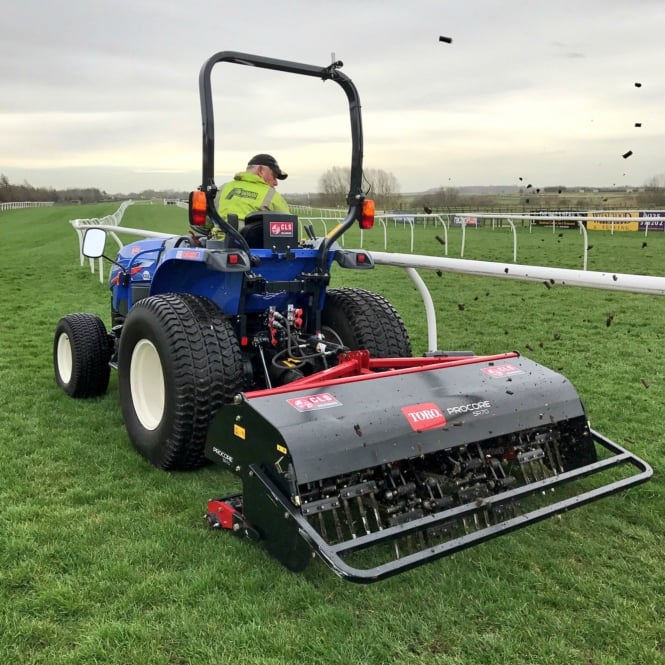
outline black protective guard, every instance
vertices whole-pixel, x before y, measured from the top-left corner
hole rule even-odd
[[[319,557],[339,576],[356,583],[372,583],[473,546],[563,512],[576,508],[646,481],[652,476],[653,471],[649,464],[592,429],[591,434],[595,443],[611,453],[611,457],[538,481],[488,497],[372,533],[334,544],[327,543],[291,501],[259,466],[252,466],[253,475],[257,482],[252,490],[261,485],[270,503],[274,504],[282,517],[297,525],[298,534]],[[537,494],[626,464],[634,467],[636,471],[633,475],[581,493],[463,535],[434,546],[430,546],[383,564],[366,569],[353,567],[343,559],[344,555],[385,544],[467,516],[471,517],[490,507],[494,508],[530,495]],[[293,526],[283,531],[285,537],[290,540],[294,534]],[[281,548],[274,543],[271,548],[273,556],[281,549],[290,550],[292,546]],[[288,560],[282,560],[284,564],[291,568]],[[270,537],[280,538],[277,531]]]

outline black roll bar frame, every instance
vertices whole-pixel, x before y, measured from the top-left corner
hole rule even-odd
[[[234,51],[220,51],[212,56],[202,65],[199,76],[199,86],[202,120],[202,183],[198,189],[206,193],[208,213],[212,221],[238,242],[248,252],[249,248],[243,236],[218,214],[214,201],[218,190],[214,180],[215,136],[211,77],[212,67],[221,62],[226,62],[313,77],[323,80],[332,80],[342,87],[348,100],[352,140],[350,180],[347,201],[349,207],[345,218],[323,240],[319,248],[318,265],[319,272],[326,272],[327,255],[333,244],[359,217],[365,196],[362,189],[363,167],[363,137],[360,98],[357,89],[351,79],[339,70],[344,65],[340,60],[325,66],[317,66]]]

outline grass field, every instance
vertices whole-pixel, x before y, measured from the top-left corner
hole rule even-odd
[[[108,322],[109,298],[106,286],[79,264],[77,239],[67,220],[113,213],[115,204],[0,212],[0,440],[4,451],[0,487],[0,663],[64,665],[97,664],[183,665],[327,663],[336,664],[465,664],[602,665],[665,663],[665,573],[663,569],[665,494],[665,437],[660,419],[665,401],[663,301],[655,297],[445,274],[422,273],[436,301],[441,348],[489,353],[516,350],[565,374],[581,392],[593,427],[652,463],[655,477],[645,485],[374,585],[362,587],[339,580],[318,560],[300,575],[291,574],[255,544],[207,530],[202,519],[206,499],[237,488],[234,478],[217,467],[194,473],[165,473],[150,466],[129,445],[120,414],[115,374],[106,397],[88,401],[73,401],[56,387],[52,366],[52,335],[59,316],[76,311],[95,312]],[[589,269],[662,275],[665,236],[623,234],[589,233]],[[404,317],[417,353],[426,349],[424,310],[416,291],[401,270],[381,267],[373,273],[336,270],[334,284],[361,285],[387,295]],[[518,262],[581,268],[582,243],[578,231],[532,230],[519,231]],[[186,229],[186,211],[174,207],[134,205],[125,212],[125,226],[176,232]],[[509,230],[468,230],[465,258],[509,261],[513,251]],[[443,255],[436,229],[418,229],[415,252]],[[388,251],[408,251],[408,232],[400,227],[390,229]],[[382,233],[365,234],[365,247],[383,250]],[[449,257],[459,256],[459,230],[450,230]],[[357,232],[352,231],[345,246],[358,244]]]

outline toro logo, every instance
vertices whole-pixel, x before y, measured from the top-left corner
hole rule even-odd
[[[269,227],[270,237],[293,236],[294,226],[293,222],[287,222],[270,222]]]
[[[446,422],[445,416],[437,404],[431,402],[402,407],[401,410],[413,430],[418,432],[445,426]]]
[[[287,401],[292,407],[301,412],[329,408],[343,405],[334,396],[328,393],[322,393],[301,397],[288,399]]]

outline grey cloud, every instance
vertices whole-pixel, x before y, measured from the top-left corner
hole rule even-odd
[[[0,171],[13,178],[30,158],[64,164],[87,155],[92,165],[112,148],[115,155],[127,154],[125,172],[136,176],[136,149],[152,154],[166,148],[153,166],[155,172],[194,153],[193,168],[198,168],[200,141],[197,77],[202,61],[218,49],[239,50],[325,65],[334,51],[360,89],[368,140],[366,154],[380,151],[405,189],[448,166],[460,169],[455,180],[496,181],[511,166],[529,159],[532,172],[553,173],[552,166],[534,150],[526,156],[509,152],[524,141],[524,130],[511,129],[511,117],[502,115],[500,129],[493,127],[499,113],[520,113],[536,100],[571,100],[565,128],[561,117],[551,116],[534,119],[544,146],[551,130],[562,173],[579,180],[612,181],[616,171],[608,156],[604,170],[588,168],[594,148],[609,155],[622,153],[624,124],[630,128],[639,116],[645,140],[657,143],[662,124],[656,111],[665,93],[661,81],[663,11],[661,1],[629,3],[617,0],[535,3],[475,0],[463,3],[417,0],[411,2],[339,0],[332,4],[298,0],[280,4],[258,0],[251,5],[208,0],[107,0],[48,3],[38,0],[5,3],[0,31]],[[234,169],[235,154],[245,154],[245,147],[274,146],[287,163],[289,153],[306,155],[307,160],[290,171],[312,177],[329,167],[349,135],[343,96],[334,84],[228,65],[215,74],[218,145],[224,170]],[[614,146],[589,142],[580,153],[575,143],[575,113],[579,114],[578,124],[588,128],[590,112],[616,138]],[[638,184],[659,170],[652,151],[635,151],[630,166]],[[475,140],[472,150],[461,145],[486,132],[499,132],[506,145],[500,157]],[[109,182],[104,182],[101,167],[89,170],[105,190],[120,178],[117,168],[108,169]],[[385,111],[393,111],[390,134],[375,126]],[[141,172],[141,183],[151,176],[158,185],[161,175]],[[415,126],[426,110],[430,127]],[[441,45],[438,35],[451,35],[454,43]],[[631,85],[637,79],[645,81],[637,96]],[[477,124],[476,136],[468,125],[471,118]],[[181,187],[191,186],[187,175]]]

